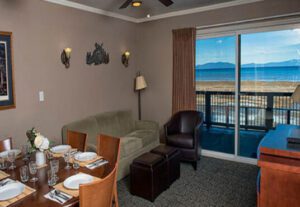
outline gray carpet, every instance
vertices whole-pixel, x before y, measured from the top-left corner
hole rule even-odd
[[[118,183],[118,187],[120,207],[192,207],[256,207],[256,177],[259,169],[255,166],[205,157],[202,157],[198,164],[198,170],[194,171],[191,165],[185,163],[181,164],[181,175],[180,179],[173,183],[171,187],[156,198],[155,202],[152,203],[136,196],[132,196],[129,192],[129,176]]]

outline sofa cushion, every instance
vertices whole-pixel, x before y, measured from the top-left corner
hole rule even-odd
[[[193,140],[194,140],[193,136],[190,134],[176,134],[174,135],[169,135],[167,139],[167,144],[173,146],[185,148],[191,148],[191,150],[194,146]]]
[[[87,142],[92,144],[96,144],[96,138],[99,133],[99,128],[96,119],[93,117],[87,117],[87,118],[77,121],[71,123],[64,126],[63,127],[62,131],[63,133],[63,143],[66,143],[67,134],[67,130],[75,131],[77,132],[86,133],[87,135]]]
[[[157,135],[157,131],[153,130],[137,130],[132,132],[129,134],[125,136],[128,137],[133,137],[140,138],[142,140],[143,146],[147,146],[148,145],[156,140],[158,136]]]
[[[120,157],[122,158],[127,156],[133,153],[138,150],[143,148],[143,144],[141,139],[140,138],[132,137],[121,137],[120,142],[121,142]]]
[[[112,136],[121,137],[131,132],[134,128],[134,122],[132,118],[132,115],[130,111],[117,111],[115,112],[108,112],[96,115],[95,116],[96,119],[98,124],[100,133]]]

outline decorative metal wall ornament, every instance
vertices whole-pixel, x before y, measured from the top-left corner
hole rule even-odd
[[[101,43],[101,45],[97,43],[95,43],[95,50],[92,52],[94,53],[90,52],[87,53],[86,62],[89,65],[93,64],[96,65],[103,64],[101,63],[108,64],[109,62],[109,55],[103,48],[103,43]]]

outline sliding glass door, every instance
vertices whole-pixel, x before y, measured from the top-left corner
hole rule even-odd
[[[235,107],[234,109],[235,94],[235,36],[224,36],[222,37],[217,37],[197,40],[196,47],[196,79],[197,109],[205,113],[205,125],[200,143],[203,149],[230,154],[234,154],[235,133],[234,129],[235,119]]]
[[[275,127],[279,124],[300,124],[299,108],[291,102],[291,95],[300,82],[300,30],[294,29],[286,30],[246,34],[241,34],[241,90],[240,113],[240,124],[239,155],[252,158],[256,158],[257,146],[264,134]]]
[[[215,37],[209,36],[202,36],[197,39],[196,44],[196,78],[197,110],[203,112],[205,116],[205,125],[200,143],[201,147],[208,152],[212,152],[226,156],[227,155],[242,158],[257,158],[257,148],[260,141],[267,132],[273,129],[279,124],[291,124],[300,125],[300,106],[293,103],[291,96],[296,87],[300,84],[300,29],[284,29],[280,30],[276,29],[262,32],[237,32],[233,35],[227,35]]]

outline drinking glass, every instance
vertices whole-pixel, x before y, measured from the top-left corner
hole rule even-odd
[[[30,182],[34,182],[38,181],[38,178],[36,177],[37,169],[37,165],[35,161],[31,161],[30,163],[29,161],[29,170],[31,175],[33,176],[30,180]]]
[[[49,186],[53,186],[56,185],[56,181],[57,181],[55,176],[55,172],[52,170],[48,170],[47,172],[48,180],[48,184]]]
[[[29,169],[28,171],[28,166],[24,165],[26,166],[22,166],[20,169],[20,177],[22,182],[27,182],[29,179],[29,171],[28,173]]]
[[[70,152],[66,152],[64,155],[64,159],[67,164],[65,167],[66,170],[67,168],[67,170],[71,168],[70,164],[69,164],[71,156],[70,157]]]
[[[15,169],[16,167],[14,163],[16,158],[16,155],[14,151],[9,151],[7,157],[8,160],[11,164],[12,165],[8,168],[11,170]]]
[[[24,161],[28,161],[30,157],[29,148],[29,146],[27,145],[23,145],[22,148],[23,159]]]
[[[58,178],[57,174],[59,170],[59,160],[51,160],[50,163],[50,167],[54,174],[54,176],[57,182],[59,180],[59,176]]]
[[[0,170],[4,170],[8,168],[7,167],[6,158],[2,156],[0,156]]]

